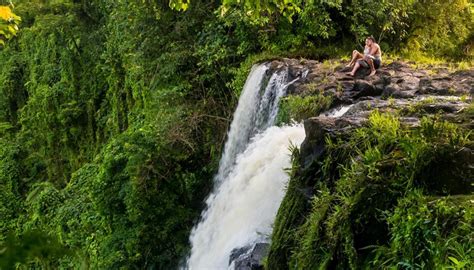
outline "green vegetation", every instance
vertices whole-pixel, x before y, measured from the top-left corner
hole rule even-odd
[[[317,92],[315,95],[301,96],[291,95],[286,97],[281,100],[280,109],[278,113],[277,119],[277,123],[282,124],[288,124],[292,120],[298,122],[313,116],[317,116],[321,112],[327,110],[330,106],[332,102],[333,98],[330,96],[324,96],[321,92]]]
[[[370,116],[368,126],[325,139],[326,153],[313,162],[311,166],[303,168],[298,161],[300,157],[296,155],[288,191],[277,216],[268,264],[268,269],[322,269],[331,268],[352,269],[380,267],[409,269],[442,267],[459,269],[472,267],[473,213],[472,188],[467,180],[473,170],[462,166],[468,166],[462,154],[462,149],[473,145],[472,134],[457,125],[431,118],[422,118],[420,128],[411,129],[402,126],[396,116],[380,114],[376,111]],[[316,192],[310,203],[301,193],[301,189],[310,187]],[[453,164],[452,159],[459,161]]]
[[[0,10],[0,113],[0,268],[47,269],[174,269],[189,250],[188,236],[203,207],[203,201],[210,190],[231,116],[248,72],[254,63],[284,56],[324,59],[349,52],[370,33],[380,39],[383,49],[399,55],[407,52],[443,58],[468,61],[472,58],[473,21],[471,4],[464,0],[449,1],[445,4],[438,1],[317,1],[281,0],[263,1],[260,6],[254,1],[234,1],[174,0],[170,1],[54,0],[15,0],[12,15],[8,9]],[[283,101],[280,122],[308,117],[328,107],[331,100],[320,93],[301,98],[295,97]],[[387,145],[372,144],[359,150],[375,156],[367,162],[377,163],[379,156],[394,153]],[[456,261],[462,266],[468,259],[464,241],[454,239],[459,245],[459,254],[448,251],[447,263]],[[390,262],[409,256],[396,252],[404,243],[383,246],[393,251],[378,259]],[[324,210],[335,215],[330,222],[346,224],[350,220],[332,209]],[[447,151],[466,139],[441,134],[450,140]],[[286,233],[287,241],[307,241],[302,227],[298,238]],[[306,249],[296,249],[291,261],[298,261]],[[390,228],[397,226],[400,219],[389,217]],[[300,207],[287,212],[298,220]],[[456,227],[447,234],[453,237],[464,229]],[[11,1],[1,0],[0,5],[9,5]],[[334,252],[341,252],[340,245],[335,245]],[[298,198],[296,204],[304,204],[304,199]],[[456,211],[444,209],[447,216]],[[353,170],[366,168],[361,163]],[[431,143],[428,138],[422,137],[422,142]],[[379,136],[389,136],[382,129]],[[321,198],[336,206],[333,200]],[[413,210],[423,204],[413,204]]]
[[[21,18],[14,13],[12,11],[10,7],[11,6],[0,6],[0,45],[2,49],[6,42],[7,41],[13,38],[17,33],[19,29],[17,25],[21,22]]]

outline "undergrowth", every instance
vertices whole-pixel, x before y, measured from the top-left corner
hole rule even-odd
[[[318,91],[306,96],[291,95],[284,98],[280,101],[280,106],[276,121],[279,125],[283,124],[287,124],[293,121],[299,122],[310,117],[317,115],[322,112],[328,109],[332,103],[333,98],[330,96],[326,96]]]
[[[376,111],[370,115],[368,125],[350,132],[326,137],[325,154],[308,168],[302,168],[297,164],[290,182],[290,187],[278,215],[272,240],[272,246],[268,260],[268,269],[335,269],[372,269],[376,268],[389,269],[395,268],[406,269],[442,267],[456,269],[472,267],[473,225],[472,185],[467,182],[460,194],[458,190],[448,190],[448,194],[457,192],[458,203],[452,203],[450,197],[438,196],[440,191],[429,181],[447,181],[446,179],[428,178],[425,172],[448,161],[472,143],[472,134],[457,125],[431,117],[423,117],[418,128],[405,127],[396,115],[382,114]],[[300,193],[290,188],[298,183],[302,189],[305,185],[313,189],[314,195],[310,201],[310,208],[305,208],[305,202],[295,203],[302,200]],[[464,175],[448,165],[440,170],[448,171],[460,182]],[[294,212],[304,215],[304,220],[295,220]],[[469,166],[465,162],[457,166]]]

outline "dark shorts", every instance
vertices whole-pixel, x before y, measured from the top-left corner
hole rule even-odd
[[[374,58],[376,59],[373,59],[374,64],[374,68],[376,69],[380,68],[381,64],[381,60],[378,58]],[[370,68],[370,67],[369,63],[365,60],[358,60],[358,62],[361,66],[366,68]]]

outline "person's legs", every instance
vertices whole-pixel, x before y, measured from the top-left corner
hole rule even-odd
[[[370,72],[369,76],[373,76],[376,72],[374,65],[374,63],[373,59],[369,58],[367,59],[366,60],[370,67],[371,72]]]
[[[375,69],[379,69],[381,65],[381,60],[376,58],[375,60],[374,58],[374,65]]]
[[[350,62],[347,66],[348,67],[352,67],[356,61],[363,58],[364,57],[363,54],[362,54],[356,50],[355,49],[352,53],[352,58]]]
[[[349,74],[350,76],[354,76],[356,72],[360,67],[360,65],[359,61],[356,61],[354,66],[352,70]]]

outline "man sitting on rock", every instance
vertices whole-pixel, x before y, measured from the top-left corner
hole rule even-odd
[[[365,42],[366,44],[364,51],[364,56],[356,50],[354,50],[351,61],[349,67],[353,65],[353,69],[349,74],[350,76],[354,76],[357,70],[362,66],[366,68],[370,68],[371,72],[370,72],[369,76],[373,76],[376,72],[376,71],[381,65],[381,51],[380,46],[376,43],[374,38],[371,36],[366,38]]]

